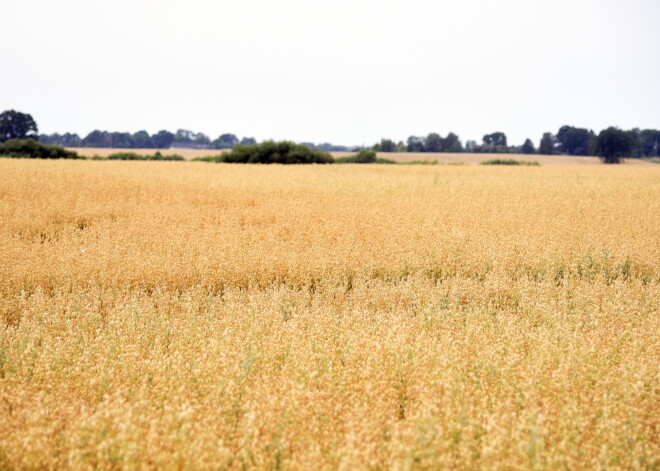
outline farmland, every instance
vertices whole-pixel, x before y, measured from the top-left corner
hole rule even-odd
[[[653,469],[660,467],[660,342],[660,167],[637,165],[610,167],[602,165],[529,167],[340,165],[263,166],[170,162],[0,160],[0,170],[0,469],[162,468],[169,469]]]
[[[474,165],[486,160],[497,158],[512,158],[524,161],[536,161],[545,166],[570,166],[603,165],[597,157],[575,156],[528,155],[510,154],[484,154],[462,153],[421,153],[415,152],[395,153],[379,152],[378,157],[392,160],[402,163],[414,161],[433,161],[443,164],[457,164]],[[206,150],[186,149],[129,149],[107,148],[68,148],[85,157],[92,157],[96,156],[105,157],[116,152],[133,152],[144,155],[152,155],[158,151],[164,154],[178,154],[188,160],[211,155],[218,155],[226,151],[211,149]],[[654,166],[653,162],[640,159],[627,159],[621,164],[627,166]],[[343,157],[355,154],[352,152],[331,152],[332,157]]]

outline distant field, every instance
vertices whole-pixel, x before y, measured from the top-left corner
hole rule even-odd
[[[406,162],[424,160],[448,164],[453,163],[461,163],[476,165],[483,161],[498,158],[538,161],[542,166],[587,165],[604,165],[595,157],[581,157],[505,154],[433,153],[378,153],[378,157],[394,160],[398,162]],[[198,157],[222,154],[223,150],[138,149],[79,148],[69,148],[83,156],[105,156],[118,152],[135,152],[139,154],[154,154],[157,150],[164,154],[178,154],[189,160]],[[628,159],[623,164],[627,166],[654,166],[653,162],[636,159]],[[353,154],[352,152],[330,152],[335,158]]]
[[[657,340],[660,329],[660,168],[615,167],[351,166],[271,166],[143,162],[0,160],[0,469],[83,469],[502,470],[659,469],[660,348]]]

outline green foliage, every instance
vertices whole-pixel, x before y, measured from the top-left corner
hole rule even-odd
[[[605,163],[612,164],[619,163],[624,157],[630,157],[633,150],[633,140],[629,133],[614,127],[610,127],[602,131],[598,135],[595,147],[595,154]]]
[[[520,153],[530,155],[528,154],[532,154],[536,153],[536,150],[533,143],[530,139],[526,139],[520,150]]]
[[[370,149],[361,149],[358,153],[349,156],[343,157],[335,158],[335,163],[375,163],[377,160],[377,155],[375,151]]]
[[[538,153],[544,155],[553,155],[557,153],[555,149],[555,138],[551,133],[547,132],[544,133],[540,142]]]
[[[230,149],[237,145],[241,141],[233,134],[227,133],[221,135],[215,140],[211,143],[214,149]]]
[[[389,139],[382,139],[381,142],[373,146],[372,150],[379,152],[396,152],[397,150],[398,145],[393,141]]]
[[[77,153],[65,149],[61,147],[42,143],[32,139],[12,139],[0,144],[0,155],[15,158],[30,158],[53,159],[76,159],[81,158]]]
[[[164,155],[158,152],[152,155],[143,155],[132,152],[121,152],[117,153],[114,153],[107,156],[106,160],[128,160],[151,161],[183,161],[184,159],[182,156],[174,154],[168,155]]]
[[[208,156],[194,160],[213,162],[235,163],[288,164],[305,164],[318,163],[327,164],[335,162],[329,153],[314,149],[312,149],[304,145],[298,144],[288,141],[277,142],[271,141],[266,141],[261,143],[253,145],[244,145],[238,144],[230,151],[217,156]]]
[[[558,149],[565,154],[570,155],[577,155],[584,156],[589,155],[590,145],[591,141],[596,138],[594,132],[584,128],[578,128],[570,126],[562,126],[557,133],[556,140],[558,145]]]
[[[540,166],[539,162],[535,161],[521,161],[513,159],[490,159],[492,160],[487,160],[480,163],[480,165],[507,165],[512,166],[510,165],[523,166]]]
[[[507,139],[506,135],[502,132],[493,132],[495,133],[484,135],[483,138],[483,146],[496,146],[507,147]]]
[[[7,110],[0,114],[0,143],[14,139],[38,139],[38,130],[37,125],[31,115],[12,110]]]
[[[412,160],[414,161],[401,162],[402,165],[442,165],[436,160]]]

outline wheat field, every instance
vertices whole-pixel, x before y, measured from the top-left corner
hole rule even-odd
[[[655,168],[595,167],[263,166],[170,162],[61,161],[0,160],[0,469],[220,469],[364,470],[464,469],[523,470],[566,469],[648,470],[660,467],[660,206],[660,170]]]

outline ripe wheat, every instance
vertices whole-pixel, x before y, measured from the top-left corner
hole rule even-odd
[[[233,166],[198,163],[0,161],[0,469],[178,468],[197,469],[656,469],[660,465],[659,418],[660,172],[654,168],[544,167]]]

